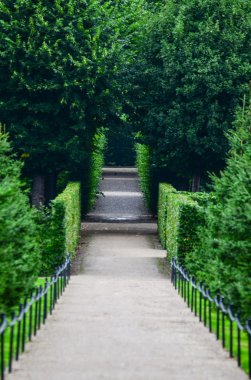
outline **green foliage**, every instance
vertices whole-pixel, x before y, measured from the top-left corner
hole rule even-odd
[[[150,150],[148,146],[138,143],[136,143],[136,166],[138,170],[138,172],[140,183],[140,188],[143,193],[146,203],[147,207],[151,208],[151,173],[150,175],[151,167],[150,154]]]
[[[20,173],[21,167],[20,162],[16,161],[11,151],[10,145],[5,134],[0,133],[0,259],[1,263],[0,270],[0,310],[5,311],[19,302],[20,298],[29,292],[33,286],[38,274],[40,262],[40,254],[37,236],[37,230],[35,222],[35,212],[30,207],[28,197],[22,190],[22,184],[20,180]]]
[[[81,214],[80,203],[81,205],[80,194],[80,183],[69,183],[65,190],[52,202],[52,207],[54,211],[56,220],[60,221],[62,211],[64,211],[64,217],[65,245],[64,249],[66,253],[70,253],[73,258],[79,239],[80,232]]]
[[[197,232],[198,228],[204,221],[204,210],[194,201],[189,196],[176,193],[169,192],[167,196],[166,219],[166,249],[170,260],[173,257],[178,257],[179,262],[183,263],[186,254],[191,251],[198,238],[197,237]]]
[[[207,222],[205,227],[201,229],[199,236],[199,241],[197,246],[192,253],[187,256],[186,261],[186,265],[190,272],[194,274],[198,279],[205,282],[215,294],[218,290],[225,295],[227,301],[231,300],[242,313],[244,317],[248,317],[250,312],[251,304],[251,296],[250,292],[251,280],[251,235],[250,233],[251,225],[251,123],[250,110],[240,110],[237,114],[236,123],[235,121],[236,130],[229,134],[229,139],[231,148],[227,162],[227,167],[219,178],[214,177],[214,195],[216,199],[216,204],[212,204],[207,210]]]
[[[215,195],[213,193],[199,192],[194,192],[196,193],[191,192],[183,191],[178,192],[181,194],[187,195],[193,200],[197,202],[201,207],[205,208],[212,204],[213,203],[217,202],[216,201]]]
[[[121,125],[117,125],[111,126],[107,131],[107,149],[105,157],[105,161],[107,166],[134,166],[135,162],[135,153],[134,146],[135,142],[131,125],[124,123],[119,124]]]
[[[175,192],[176,190],[171,185],[163,183],[162,182],[159,186],[159,190],[158,209],[158,232],[161,244],[163,248],[166,248],[166,233],[167,213],[167,209],[168,193],[171,192]]]
[[[73,257],[79,240],[80,232],[81,213],[80,200],[80,183],[69,183],[65,190],[60,194],[51,203],[51,207],[38,211],[38,222],[40,225],[40,238],[42,249],[42,275],[52,275],[57,267],[63,263],[68,253]]]
[[[213,202],[213,197],[211,194],[203,193],[178,192],[173,186],[162,182],[159,187],[158,216],[158,232],[162,247],[166,249],[170,260],[173,257],[178,257],[179,263],[184,263],[185,258],[195,247],[198,241],[198,232],[201,227],[205,225],[205,207]]]
[[[106,148],[107,143],[105,131],[104,129],[100,128],[94,136],[92,143],[92,151],[90,157],[90,162],[88,171],[85,176],[83,180],[83,197],[85,196],[86,198],[84,202],[84,211],[90,211],[94,206],[97,197],[99,184],[102,174],[102,169],[104,165],[104,156]]]
[[[127,90],[134,106],[131,115],[136,127],[142,131],[146,144],[152,148],[153,164],[159,167],[165,167],[182,176],[200,175],[210,170],[216,171],[224,165],[224,158],[228,148],[225,132],[230,128],[234,117],[234,111],[247,87],[251,74],[250,52],[251,48],[251,2],[243,0],[181,0],[183,1],[167,0],[162,7],[148,18],[139,41],[140,57],[132,66],[127,81],[132,90]]]
[[[37,174],[46,175],[70,172],[70,178],[77,180],[81,179],[83,170],[88,169],[93,137],[100,126],[107,127],[114,123],[119,124],[123,114],[121,106],[123,97],[120,83],[121,71],[125,70],[135,53],[135,49],[129,49],[135,44],[139,22],[143,13],[144,1],[124,1],[117,2],[97,0],[58,0],[54,1],[12,0],[3,0],[0,4],[0,102],[1,120],[5,123],[13,141],[14,148],[25,160],[25,175],[31,177]]]

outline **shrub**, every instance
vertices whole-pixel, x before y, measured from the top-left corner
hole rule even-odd
[[[216,199],[214,194],[210,192],[211,193],[203,192],[196,192],[180,191],[179,194],[181,194],[189,196],[192,200],[196,201],[199,205],[205,208],[211,204],[216,202]]]
[[[35,211],[30,207],[28,197],[22,190],[22,184],[20,180],[20,176],[21,164],[12,156],[10,145],[6,136],[0,132],[0,259],[1,263],[0,270],[0,310],[6,312],[11,307],[17,304],[22,296],[28,293],[33,286],[38,274],[40,263],[40,252],[39,248],[37,230],[35,222]]]
[[[161,244],[164,249],[166,248],[166,227],[167,219],[166,221],[167,215],[167,203],[168,193],[170,192],[174,192],[176,191],[171,185],[163,183],[162,182],[159,186],[159,190],[158,209],[158,232]]]
[[[186,254],[191,251],[197,240],[197,233],[198,227],[204,222],[204,214],[203,209],[198,203],[191,199],[188,195],[184,195],[170,192],[167,196],[166,223],[166,249],[170,260],[173,257],[177,256],[180,263],[183,263]]]
[[[136,151],[136,166],[137,166],[140,183],[140,188],[143,193],[146,203],[147,207],[151,209],[151,173],[150,175],[151,168],[150,155],[150,151],[149,147],[143,144],[137,143],[135,147]]]
[[[88,170],[83,174],[82,183],[82,198],[83,202],[82,205],[83,209],[83,213],[87,213],[89,211],[94,207],[98,192],[99,185],[102,174],[102,169],[104,165],[104,157],[107,143],[106,136],[104,128],[100,128],[94,136],[92,140],[92,152],[89,159]]]
[[[77,183],[69,183],[65,190],[60,194],[51,203],[51,208],[39,211],[40,227],[40,237],[42,248],[42,275],[52,275],[57,267],[62,264],[68,252],[73,257],[79,240],[80,232],[81,213],[80,198],[80,184],[76,182]]]
[[[226,168],[221,174],[220,178],[214,177],[214,195],[216,200],[216,204],[212,204],[207,210],[207,222],[205,227],[200,230],[199,237],[199,242],[196,248],[186,257],[186,265],[190,272],[195,275],[198,280],[203,281],[210,287],[213,294],[219,291],[223,294],[228,302],[232,301],[242,313],[243,317],[249,317],[251,306],[251,295],[250,291],[251,283],[251,236],[250,232],[251,228],[251,125],[250,110],[244,111],[242,110],[238,112],[236,122],[237,128],[229,137],[231,148]]]
[[[158,231],[160,240],[163,248],[167,249],[169,260],[173,257],[178,257],[180,263],[183,263],[186,255],[193,250],[198,241],[198,231],[205,223],[205,206],[212,202],[213,197],[211,194],[203,193],[177,192],[170,184],[161,183],[159,187],[158,218]]]
[[[104,129],[100,129],[95,135],[93,139],[93,150],[91,156],[90,174],[89,191],[89,209],[92,209],[95,203],[99,184],[102,173],[102,169],[104,165],[104,156],[106,145],[106,138],[105,134]]]

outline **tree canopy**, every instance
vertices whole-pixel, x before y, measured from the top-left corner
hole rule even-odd
[[[29,177],[53,173],[57,174],[64,170],[72,171],[75,176],[80,174],[84,169],[92,148],[93,136],[98,128],[108,126],[111,120],[120,120],[121,112],[121,99],[118,95],[118,74],[130,61],[131,54],[130,46],[134,43],[139,16],[144,2],[122,1],[115,3],[111,1],[91,0],[58,0],[51,2],[40,0],[35,3],[31,0],[3,0],[0,5],[0,58],[0,103],[1,121],[5,124],[12,139],[15,151],[25,159],[25,171]]]
[[[131,80],[128,85],[129,93],[128,102],[135,124],[142,132],[148,145],[152,147],[153,163],[160,167],[166,167],[180,175],[187,176],[200,175],[209,171],[216,171],[222,168],[228,147],[225,132],[231,128],[235,110],[247,88],[251,73],[251,3],[244,0],[233,1],[229,0],[181,0],[183,1],[167,0],[164,5],[146,24],[140,40],[140,59],[131,69]]]

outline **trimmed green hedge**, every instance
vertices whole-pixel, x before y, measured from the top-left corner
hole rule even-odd
[[[147,146],[143,144],[137,143],[136,145],[135,143],[136,157],[136,166],[138,170],[138,172],[140,183],[140,188],[143,193],[146,203],[147,207],[151,209],[151,181],[150,176],[151,178],[150,171],[151,164],[150,161],[150,148]]]
[[[178,257],[180,263],[183,263],[186,254],[193,249],[194,244],[196,244],[198,227],[202,225],[204,221],[204,209],[195,202],[190,196],[177,193],[173,193],[169,192],[167,197],[166,218],[166,248],[169,258]]]
[[[82,211],[84,215],[93,208],[95,204],[98,192],[99,185],[102,174],[102,169],[104,165],[104,158],[107,142],[106,136],[104,128],[100,128],[94,136],[92,140],[92,150],[90,154],[89,160],[88,167],[83,174],[83,177],[81,181],[82,185]]]
[[[205,224],[205,208],[213,199],[212,195],[207,193],[199,193],[179,192],[174,189],[171,185],[162,183],[159,187],[158,220],[158,227],[159,237],[162,245],[167,251],[169,259],[173,257],[178,257],[180,263],[184,263],[184,259],[187,254],[192,251],[198,240],[198,236],[197,236],[199,228]]]
[[[69,183],[65,190],[60,194],[57,197],[52,203],[52,209],[55,214],[59,214],[56,218],[60,224],[61,220],[60,221],[62,210],[64,215],[63,222],[62,235],[64,235],[64,247],[65,253],[70,253],[73,257],[79,240],[80,233],[81,215],[80,203],[81,205],[80,194],[80,184],[77,182],[74,183]]]
[[[93,150],[91,156],[90,174],[89,191],[89,201],[88,208],[89,210],[93,208],[96,200],[97,192],[101,176],[102,176],[102,169],[104,165],[104,156],[106,145],[106,137],[103,129],[100,129],[95,135],[93,139]]]
[[[167,212],[167,205],[168,193],[177,191],[175,189],[172,185],[164,183],[160,183],[159,186],[158,210],[158,232],[161,244],[163,248],[166,248],[166,232]]]
[[[80,232],[81,215],[80,188],[80,184],[77,182],[67,184],[66,189],[51,202],[51,208],[39,211],[40,233],[40,237],[42,248],[42,275],[49,275],[53,274],[56,268],[63,263],[68,252],[73,257],[79,240]]]

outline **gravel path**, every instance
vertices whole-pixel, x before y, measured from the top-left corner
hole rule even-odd
[[[78,257],[74,264],[74,270],[78,275],[73,276],[65,293],[59,302],[53,315],[28,348],[9,380],[191,380],[243,380],[248,379],[215,339],[192,314],[172,286],[169,280],[157,269],[166,254],[159,246],[156,234],[156,225],[152,223],[117,223],[118,210],[114,209],[110,202],[108,223],[90,223],[90,219],[82,225],[83,236]],[[123,215],[133,216],[141,210],[142,215],[148,215],[138,196],[125,196],[122,211]],[[126,179],[113,179],[111,183],[116,183],[115,191],[138,192],[137,179],[129,180],[128,171],[119,176],[126,175]],[[99,212],[105,215],[106,207],[102,202],[107,202],[104,197],[95,210],[96,216]],[[114,212],[115,218],[114,224],[109,218]],[[131,200],[139,205],[131,208]],[[113,190],[109,185],[107,191]]]
[[[139,189],[139,183],[137,173],[134,168],[129,168],[127,169],[123,168],[113,169],[105,168],[103,171],[103,175],[100,187],[101,194],[97,200],[95,208],[88,216],[86,220],[92,222],[100,222],[129,221],[133,222],[151,221],[152,217],[148,211],[145,208],[143,196]]]

